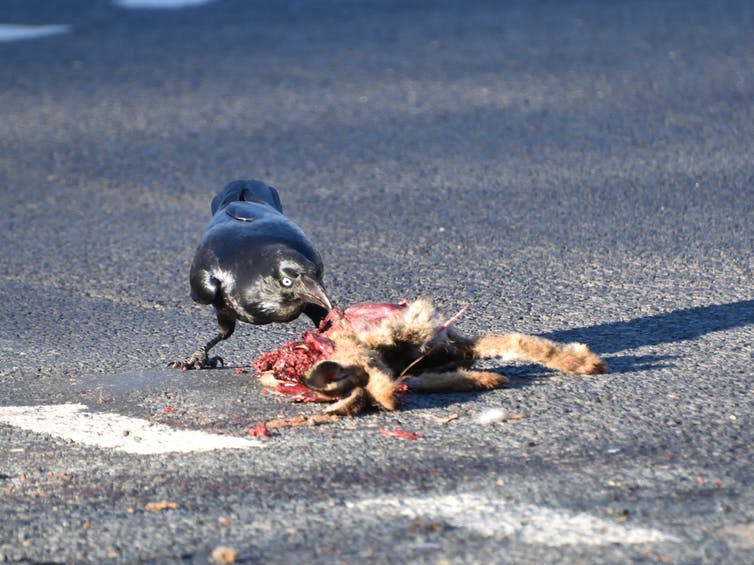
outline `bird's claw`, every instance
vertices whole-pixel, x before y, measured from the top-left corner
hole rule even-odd
[[[222,367],[223,367],[224,369],[225,365],[223,358],[219,356],[214,356],[212,357],[207,359],[207,361],[205,367],[210,368],[216,368],[218,364]]]
[[[215,368],[219,365],[225,367],[224,360],[219,356],[208,357],[205,351],[200,349],[185,361],[175,361],[168,364],[168,367],[178,369],[185,371],[192,369],[204,369]]]

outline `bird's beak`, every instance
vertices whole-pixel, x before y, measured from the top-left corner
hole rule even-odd
[[[302,275],[301,279],[303,287],[303,296],[306,298],[307,302],[318,305],[324,308],[329,312],[332,308],[331,303],[322,285],[313,279]]]

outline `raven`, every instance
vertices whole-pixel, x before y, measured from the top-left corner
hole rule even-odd
[[[171,363],[171,367],[184,369],[214,367],[223,362],[220,357],[208,357],[209,350],[221,341],[231,337],[237,320],[256,325],[291,321],[304,312],[317,326],[332,307],[322,283],[323,266],[321,258],[301,229],[284,215],[277,190],[259,180],[236,180],[224,187],[213,199],[211,205],[212,219],[205,230],[197,249],[190,270],[191,298],[198,303],[215,307],[220,332],[186,360]]]

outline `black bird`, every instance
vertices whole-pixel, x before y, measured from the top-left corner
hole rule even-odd
[[[320,257],[302,230],[284,215],[277,189],[257,180],[236,180],[224,187],[212,200],[211,209],[213,216],[200,241],[190,271],[191,298],[196,302],[214,306],[220,332],[185,361],[171,363],[172,367],[184,369],[214,367],[223,360],[218,357],[208,358],[209,349],[233,334],[237,320],[256,325],[291,321],[304,312],[317,326],[332,307],[322,283],[323,265]]]

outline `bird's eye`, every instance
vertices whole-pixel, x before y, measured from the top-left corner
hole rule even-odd
[[[289,287],[292,285],[292,281],[291,279],[287,277],[283,277],[280,282],[285,287]]]

